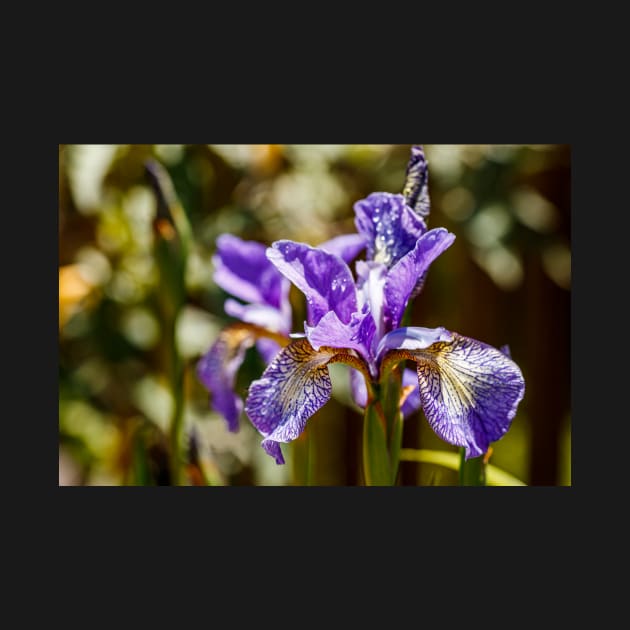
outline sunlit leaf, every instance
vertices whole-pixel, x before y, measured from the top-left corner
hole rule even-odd
[[[400,456],[400,461],[411,461],[421,463],[440,465],[455,471],[459,471],[460,461],[460,457],[458,453],[425,449],[401,449]],[[508,473],[492,465],[488,464],[486,467],[486,479],[487,485],[500,486],[525,486],[525,483]]]

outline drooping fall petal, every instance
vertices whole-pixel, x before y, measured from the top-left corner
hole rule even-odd
[[[436,434],[450,444],[466,448],[466,459],[484,454],[492,441],[496,441],[507,432],[516,413],[517,408],[524,395],[525,385],[520,368],[505,354],[492,346],[458,334],[438,329],[435,338],[443,336],[445,340],[426,345],[432,336],[422,329],[423,333],[402,335],[397,331],[392,332],[387,344],[392,346],[398,332],[401,350],[390,350],[400,356],[416,360],[421,404],[428,421]],[[383,360],[388,361],[387,353]],[[401,330],[414,331],[410,328]]]
[[[236,375],[244,359],[246,350],[254,344],[256,336],[249,327],[237,323],[222,330],[208,352],[197,362],[197,374],[199,379],[209,391],[211,395],[211,407],[225,418],[229,430],[235,433],[238,429],[238,420],[243,407],[243,401],[234,391]]]
[[[306,421],[330,399],[332,386],[327,365],[339,351],[331,348],[322,348],[318,351],[314,350],[307,339],[297,339],[281,350],[264,372],[261,378],[251,384],[245,406],[246,412],[253,424],[263,436],[262,447],[280,464],[284,462],[278,443],[291,441],[297,438],[305,428]]]

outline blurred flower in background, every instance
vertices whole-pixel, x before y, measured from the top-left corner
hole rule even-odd
[[[231,319],[222,308],[229,295],[212,281],[216,239],[222,232],[267,244],[283,238],[315,245],[354,230],[352,204],[375,191],[400,192],[411,145],[59,145],[59,485],[155,485],[171,483],[169,430],[175,401],[164,366],[165,323],[159,306],[164,280],[156,263],[154,225],[158,204],[145,170],[146,160],[154,159],[166,168],[193,232],[185,269],[185,304],[176,316],[176,350],[184,367],[183,443],[184,484],[279,485],[291,484],[356,485],[358,478],[361,416],[351,398],[343,365],[332,370],[333,400],[312,419],[306,432],[291,446],[289,466],[278,466],[260,449],[258,432],[244,421],[236,434],[228,431],[222,418],[210,408],[207,391],[195,375],[195,364]],[[570,147],[561,145],[424,145],[431,172],[432,225],[440,225],[457,235],[457,241],[430,270],[422,300],[413,305],[412,323],[449,328],[499,347],[508,343],[529,387],[511,429],[493,450],[492,461],[530,485],[570,484],[570,303],[571,278]],[[399,484],[457,484],[456,474],[435,464],[402,463]],[[405,420],[403,447],[445,449],[418,413]],[[254,348],[247,352],[234,387],[241,397],[265,367]],[[293,330],[299,330],[305,314],[300,294],[292,289]]]

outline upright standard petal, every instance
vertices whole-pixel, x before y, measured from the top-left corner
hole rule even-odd
[[[318,245],[318,248],[324,250],[341,258],[344,262],[349,263],[356,258],[361,251],[366,248],[366,241],[363,235],[359,234],[347,234],[338,236]]]
[[[374,343],[377,343],[385,333],[384,308],[384,288],[387,277],[387,269],[384,264],[373,261],[357,261],[355,267],[357,274],[357,281],[358,301],[363,307],[367,304],[375,323],[376,334],[374,336]],[[374,351],[375,347],[370,349]]]
[[[407,254],[389,271],[384,287],[385,302],[384,313],[385,331],[391,331],[399,325],[408,302],[418,282],[423,279],[432,262],[454,242],[455,236],[444,228],[437,228],[429,231],[419,238],[413,249]]]
[[[407,166],[405,183],[403,191],[403,195],[407,203],[412,209],[426,220],[430,212],[430,202],[428,190],[428,165],[425,157],[423,148],[420,146],[413,146],[411,150],[411,157]]]
[[[266,452],[273,456],[279,464],[284,463],[278,443],[293,441],[303,432],[307,420],[330,399],[332,386],[327,365],[338,351],[328,348],[323,348],[318,351],[314,350],[307,339],[298,339],[281,350],[265,371],[261,378],[251,383],[245,406],[246,412],[253,424],[264,437],[262,445]]]
[[[367,243],[367,259],[385,264],[389,270],[406,254],[414,248],[418,240],[427,230],[424,220],[407,206],[403,195],[379,192],[371,194],[365,199],[354,204],[355,218],[355,224],[359,233],[363,235]]]
[[[417,362],[420,399],[425,415],[436,434],[450,444],[466,447],[466,459],[483,455],[492,441],[496,441],[506,433],[510,426],[525,390],[524,378],[518,366],[500,350],[486,344],[451,332],[453,342],[438,342],[425,349],[401,351]]]
[[[254,344],[256,336],[249,327],[238,324],[234,324],[223,329],[209,350],[198,362],[196,371],[199,379],[211,394],[211,405],[213,409],[224,417],[231,432],[236,432],[239,426],[238,422],[243,406],[242,400],[234,391],[236,375],[244,359],[246,350]]]
[[[215,283],[229,293],[245,301],[258,304],[266,304],[279,309],[288,301],[288,284],[269,261],[266,256],[266,245],[253,241],[245,241],[235,236],[228,234],[223,234],[217,238],[217,250],[212,260],[215,268],[214,275]]]
[[[307,305],[308,325],[316,326],[326,313],[333,311],[344,324],[350,323],[352,315],[357,311],[356,289],[352,275],[346,263],[336,255],[304,244],[286,240],[274,242],[267,250],[267,257],[278,270],[306,295]]]

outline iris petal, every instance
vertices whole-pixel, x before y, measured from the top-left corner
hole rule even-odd
[[[255,324],[273,331],[287,333],[290,328],[290,322],[286,316],[277,309],[270,306],[258,304],[244,304],[228,298],[224,304],[225,313],[244,322]]]
[[[343,259],[345,263],[350,263],[366,246],[366,242],[364,236],[360,234],[347,234],[338,236],[318,245],[318,249],[322,249]]]
[[[231,316],[239,319],[244,322],[253,324],[272,331],[288,334],[291,323],[291,315],[290,308],[286,309],[282,312],[272,307],[266,305],[250,304],[245,305],[231,299],[227,299],[224,304],[224,308],[226,313]],[[272,360],[279,350],[281,346],[276,342],[271,339],[262,338],[257,340],[256,344],[257,348],[266,365]]]
[[[417,373],[413,370],[406,368],[403,373],[402,384],[403,389],[407,387],[412,387],[413,389],[405,399],[401,409],[404,418],[406,418],[418,410],[421,406],[420,393],[419,393]]]
[[[420,398],[423,409],[429,423],[438,436],[450,444],[466,447],[466,459],[484,454],[492,441],[498,440],[509,428],[525,389],[523,376],[518,366],[501,351],[486,344],[452,332],[453,342],[438,342],[425,349],[409,351],[417,363]]]
[[[276,463],[280,465],[285,464],[285,461],[281,449],[279,442],[274,441],[270,440],[264,440],[262,444],[263,447],[266,452],[275,459]]]
[[[455,236],[443,228],[436,228],[428,232],[419,238],[413,249],[407,254],[390,270],[384,287],[385,301],[384,313],[385,321],[385,330],[393,330],[399,325],[408,301],[418,282],[424,276],[432,262],[454,242]]]
[[[261,378],[252,382],[246,402],[245,409],[253,424],[264,437],[262,447],[280,463],[278,456],[279,449],[277,442],[288,442],[297,438],[303,432],[307,420],[330,399],[332,387],[327,364],[338,351],[325,347],[316,352],[306,339],[298,339],[281,350],[265,371]]]
[[[350,380],[350,387],[353,399],[356,404],[363,409],[364,409],[367,403],[367,389],[364,376],[357,370],[350,368],[349,372]]]
[[[385,335],[378,345],[378,359],[382,358],[387,351],[392,350],[399,350],[412,351],[423,350],[438,342],[451,342],[453,338],[452,334],[443,327],[434,328],[414,327],[401,327]]]
[[[318,351],[323,345],[337,348],[354,349],[364,358],[366,362],[370,363],[371,355],[370,347],[375,334],[375,324],[371,314],[366,306],[361,313],[354,313],[349,324],[343,324],[334,311],[330,311],[324,315],[316,326],[312,327],[305,324],[306,335],[312,346]]]
[[[374,320],[376,333],[373,339],[375,343],[380,340],[385,332],[384,309],[385,304],[384,289],[387,278],[387,269],[384,264],[371,261],[357,261],[355,266],[357,274],[357,286],[359,303],[364,305],[367,304]]]
[[[256,347],[264,362],[266,366],[271,362],[281,348],[279,344],[271,339],[262,338],[257,340]]]
[[[370,194],[367,198],[354,204],[355,218],[355,224],[358,232],[363,235],[367,243],[367,259],[382,263],[391,268],[406,254],[414,248],[418,240],[427,230],[424,220],[406,205],[403,195],[379,192]]]
[[[267,250],[267,257],[278,270],[306,295],[307,303],[308,324],[312,326],[316,325],[328,311],[334,311],[343,323],[349,323],[352,315],[357,311],[356,289],[352,275],[346,263],[336,255],[304,244],[286,240],[274,242]]]
[[[236,375],[244,359],[246,350],[254,344],[256,336],[249,327],[237,323],[222,330],[208,352],[197,363],[197,374],[199,379],[209,391],[211,395],[211,407],[225,418],[229,430],[235,433],[238,429],[238,420],[243,407],[243,401],[234,391]]]
[[[288,301],[288,285],[266,257],[266,245],[253,241],[245,241],[235,236],[228,234],[223,234],[216,239],[217,249],[213,259],[215,283],[229,293],[245,301],[260,304],[267,304],[279,309]]]

